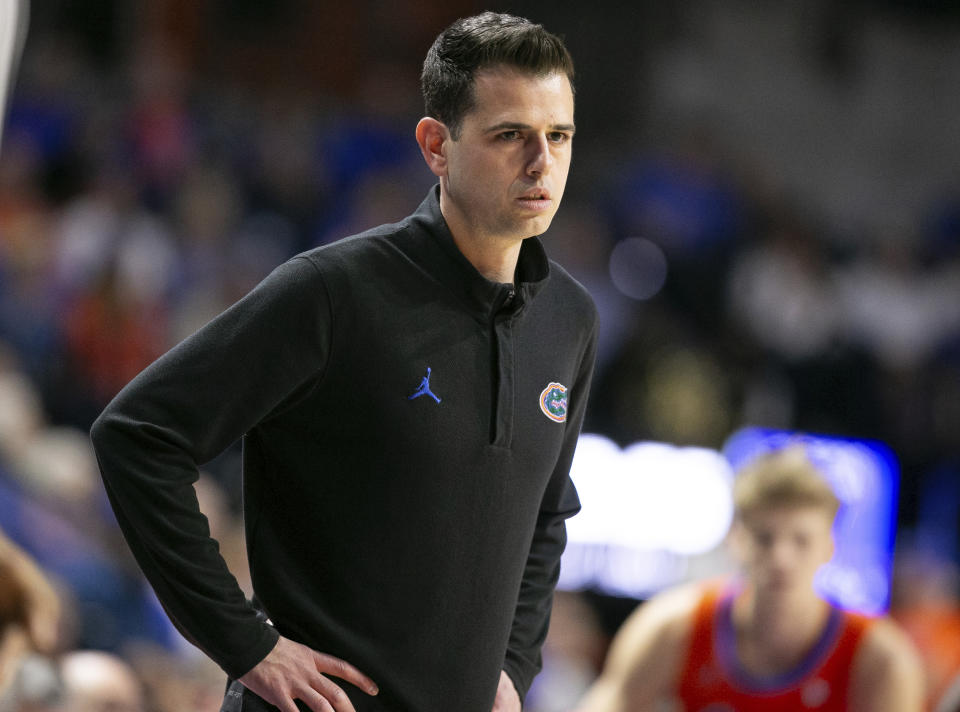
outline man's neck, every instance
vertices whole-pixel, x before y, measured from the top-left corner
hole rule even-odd
[[[499,244],[483,245],[467,240],[460,240],[454,232],[454,241],[459,249],[473,265],[484,277],[493,282],[504,283],[513,283],[520,250],[522,244],[519,240],[515,243],[507,243],[503,241],[495,241]]]
[[[454,243],[471,264],[488,280],[500,283],[513,283],[516,268],[522,243],[522,238],[518,238],[479,234],[468,224],[460,220],[455,212],[444,209],[443,195],[441,193],[441,210],[453,237]]]
[[[829,604],[813,594],[790,597],[758,596],[753,592],[743,592],[735,601],[732,616],[737,638],[737,648],[741,663],[746,670],[760,676],[773,675],[789,671],[797,666],[821,637],[830,612]]]

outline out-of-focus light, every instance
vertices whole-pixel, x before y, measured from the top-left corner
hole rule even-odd
[[[898,479],[898,469],[890,449],[877,442],[747,427],[729,438],[722,453],[702,448],[682,448],[655,442],[637,443],[622,449],[604,436],[581,434],[570,472],[584,509],[567,523],[568,543],[562,563],[559,587],[568,590],[590,588],[613,595],[643,598],[693,576],[690,564],[701,555],[717,553],[733,518],[732,487],[734,471],[759,454],[800,443],[834,488],[842,504],[834,525],[835,557],[819,571],[814,585],[822,596],[845,608],[871,614],[883,613],[889,605]]]
[[[639,238],[626,238],[617,243],[611,253],[609,264],[609,273],[614,286],[625,295],[637,300],[647,300],[656,295],[664,286],[667,275],[667,260],[661,248],[650,240]]]
[[[888,447],[879,442],[756,428],[748,428],[737,432],[726,443],[723,451],[736,470],[759,455],[791,445],[802,445],[810,458],[834,489],[842,504],[834,525],[835,555],[817,574],[815,585],[821,595],[842,607],[870,614],[882,614],[889,606],[896,519],[896,507],[899,476],[895,458]]]
[[[711,551],[722,542],[732,519],[731,468],[721,453],[704,448],[680,447],[654,442],[640,442],[623,449],[605,437],[586,433],[580,437],[570,474],[578,490],[583,507],[581,513],[568,522],[568,544],[561,570],[561,588],[591,587],[619,595],[640,596],[681,579],[686,558]]]

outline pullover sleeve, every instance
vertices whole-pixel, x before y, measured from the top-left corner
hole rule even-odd
[[[93,424],[91,435],[106,491],[128,545],[176,628],[234,678],[242,676],[267,655],[279,638],[275,630],[259,618],[225,564],[199,506],[193,485],[199,477],[198,466],[210,460],[263,419],[308,389],[322,370],[328,350],[331,325],[329,298],[315,266],[303,256],[281,265],[245,297],[147,368],[122,390]]]
[[[569,472],[584,417],[597,349],[597,324],[595,316],[571,396],[566,433],[561,451],[542,501],[522,581],[503,669],[510,676],[522,702],[534,678],[542,668],[541,649],[547,634],[554,591],[560,572],[560,560],[566,544],[566,520],[580,510],[580,502]]]

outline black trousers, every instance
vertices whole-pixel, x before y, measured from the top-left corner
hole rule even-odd
[[[228,680],[224,699],[219,712],[279,712],[278,708],[272,705],[245,687],[238,680]],[[384,706],[379,699],[365,695],[348,683],[338,680],[337,683],[347,691],[355,708],[359,712],[394,712],[397,708]],[[298,709],[302,712],[310,712],[309,708],[301,701],[297,700]]]
[[[228,680],[224,698],[220,712],[274,712],[278,709],[246,688],[238,680]]]

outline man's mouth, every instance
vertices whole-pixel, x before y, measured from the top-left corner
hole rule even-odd
[[[520,196],[521,200],[535,201],[544,200],[550,200],[550,192],[544,188],[535,188],[527,191]]]
[[[548,210],[552,205],[552,200],[548,190],[541,188],[537,188],[526,191],[517,199],[527,208],[533,210]]]

